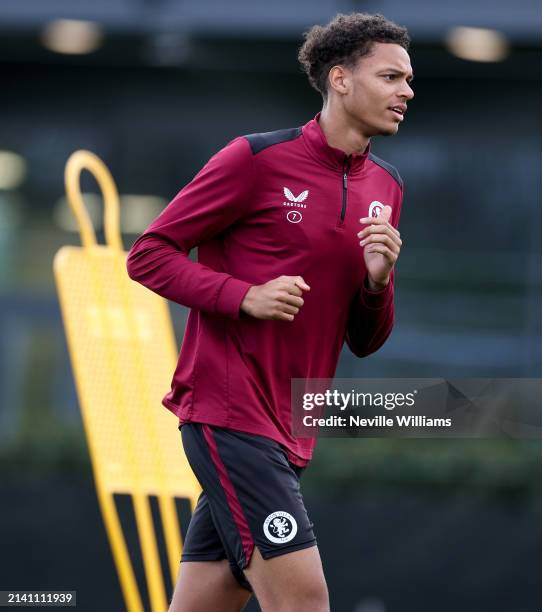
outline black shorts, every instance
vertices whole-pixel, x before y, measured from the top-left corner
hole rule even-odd
[[[244,588],[252,590],[243,572],[249,563],[256,544],[264,560],[316,545],[312,522],[308,517],[300,490],[299,477],[304,468],[289,463],[285,450],[276,442],[268,438],[197,423],[187,423],[180,426],[185,454],[203,490],[189,525],[183,548],[182,561],[206,561],[228,559],[233,574]]]

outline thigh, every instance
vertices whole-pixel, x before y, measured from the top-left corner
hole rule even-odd
[[[182,562],[177,582],[170,607],[168,612],[199,612],[206,610],[217,612],[240,612],[251,597],[251,593],[239,585],[231,572],[230,566],[227,560],[216,561]]]
[[[256,550],[245,573],[252,586],[263,612],[279,610],[283,612],[329,612],[329,598],[318,547],[313,547],[292,552],[266,560]]]

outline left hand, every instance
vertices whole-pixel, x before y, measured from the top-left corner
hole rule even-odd
[[[382,289],[389,283],[391,271],[399,255],[402,243],[399,232],[389,222],[392,210],[390,206],[386,205],[378,217],[368,217],[360,219],[361,223],[368,224],[365,228],[357,234],[363,249],[364,258],[368,274],[368,281],[372,290]]]

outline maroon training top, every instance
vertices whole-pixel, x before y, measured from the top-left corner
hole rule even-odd
[[[371,292],[366,285],[366,268],[357,233],[364,227],[359,218],[377,215],[385,204],[392,206],[391,224],[397,228],[403,195],[402,181],[395,168],[370,153],[370,143],[363,155],[348,155],[328,144],[318,122],[319,114],[303,127],[238,137],[218,152],[136,240],[127,257],[128,276],[165,298],[191,308],[171,389],[161,401],[184,422],[194,421],[264,436],[275,440],[286,448],[291,462],[305,466],[311,458],[315,440],[294,438],[291,431],[290,378],[333,378],[344,340],[356,356],[363,357],[377,350],[389,336],[394,322],[393,272],[389,286],[378,292]],[[301,275],[312,289],[303,294],[304,304],[293,321],[259,320],[240,312],[240,305],[250,286],[263,284],[282,275]],[[198,263],[189,259],[189,250],[198,245]]]

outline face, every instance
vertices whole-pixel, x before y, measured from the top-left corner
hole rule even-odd
[[[415,96],[410,84],[413,78],[412,69],[408,52],[400,45],[389,43],[374,43],[370,54],[359,59],[353,70],[343,68],[342,85],[344,90],[336,89],[340,96],[344,110],[350,121],[357,125],[366,136],[385,135],[392,135],[397,133],[400,124],[404,119],[407,103]],[[330,74],[331,79],[339,79],[336,83],[341,84],[341,69],[334,74]]]

